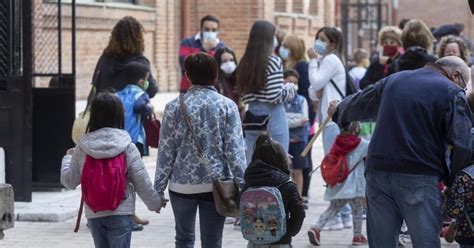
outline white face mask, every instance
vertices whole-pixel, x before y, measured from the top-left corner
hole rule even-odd
[[[206,40],[213,41],[217,40],[217,37],[218,33],[216,32],[202,32],[202,36],[203,40]]]
[[[227,61],[229,62],[222,63],[220,68],[224,73],[228,75],[232,74],[235,70],[237,65],[236,64],[234,61]]]

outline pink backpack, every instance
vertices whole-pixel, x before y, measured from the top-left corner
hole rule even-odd
[[[91,210],[95,212],[108,210],[113,211],[118,207],[125,196],[126,188],[126,163],[125,154],[122,153],[112,158],[96,159],[88,155],[87,154],[81,177],[82,197]]]

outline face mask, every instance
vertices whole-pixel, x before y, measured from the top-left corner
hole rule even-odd
[[[275,49],[278,45],[278,41],[276,37],[274,35],[273,44],[273,50],[275,50]]]
[[[327,43],[322,41],[318,39],[315,42],[314,47],[315,51],[319,54],[321,55],[325,55],[326,53]]]
[[[203,40],[206,40],[215,41],[217,38],[218,33],[216,32],[202,32],[202,36]]]
[[[235,71],[236,67],[236,63],[233,61],[230,61],[226,62],[220,65],[222,66],[220,67],[223,72],[228,75],[232,74]]]
[[[398,46],[390,45],[387,45],[383,46],[383,54],[390,57],[394,56],[398,51]]]
[[[149,85],[149,81],[148,80],[144,80],[142,85],[141,88],[146,91],[148,89]]]
[[[279,54],[283,59],[287,59],[289,56],[289,50],[286,48],[282,46],[280,46],[279,50]]]

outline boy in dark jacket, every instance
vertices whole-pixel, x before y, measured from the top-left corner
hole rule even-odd
[[[287,232],[279,241],[272,244],[264,245],[259,245],[249,242],[248,248],[258,248],[271,246],[272,248],[287,247],[291,245],[292,237],[299,232],[305,217],[305,213],[302,199],[299,194],[295,183],[290,182],[290,172],[288,168],[288,164],[289,160],[286,153],[281,145],[273,140],[267,135],[260,135],[257,139],[254,152],[252,157],[252,161],[246,170],[244,177],[246,184],[245,188],[254,187],[264,187],[262,186],[278,187],[282,196],[287,219],[286,226]]]

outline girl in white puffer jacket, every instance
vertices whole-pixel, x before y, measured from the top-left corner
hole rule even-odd
[[[81,183],[81,177],[87,155],[95,159],[112,158],[124,153],[126,163],[126,188],[124,197],[116,209],[104,211],[92,211],[86,202],[85,206],[86,218],[96,247],[130,247],[132,227],[133,226],[131,217],[135,214],[135,193],[136,191],[149,210],[158,212],[166,204],[166,200],[160,198],[154,188],[138,150],[131,140],[129,134],[123,129],[124,123],[124,116],[122,103],[118,97],[109,93],[101,93],[96,96],[91,105],[90,120],[88,126],[88,131],[79,141],[76,148],[70,149],[63,158],[61,172],[61,183],[69,189],[73,189]]]

